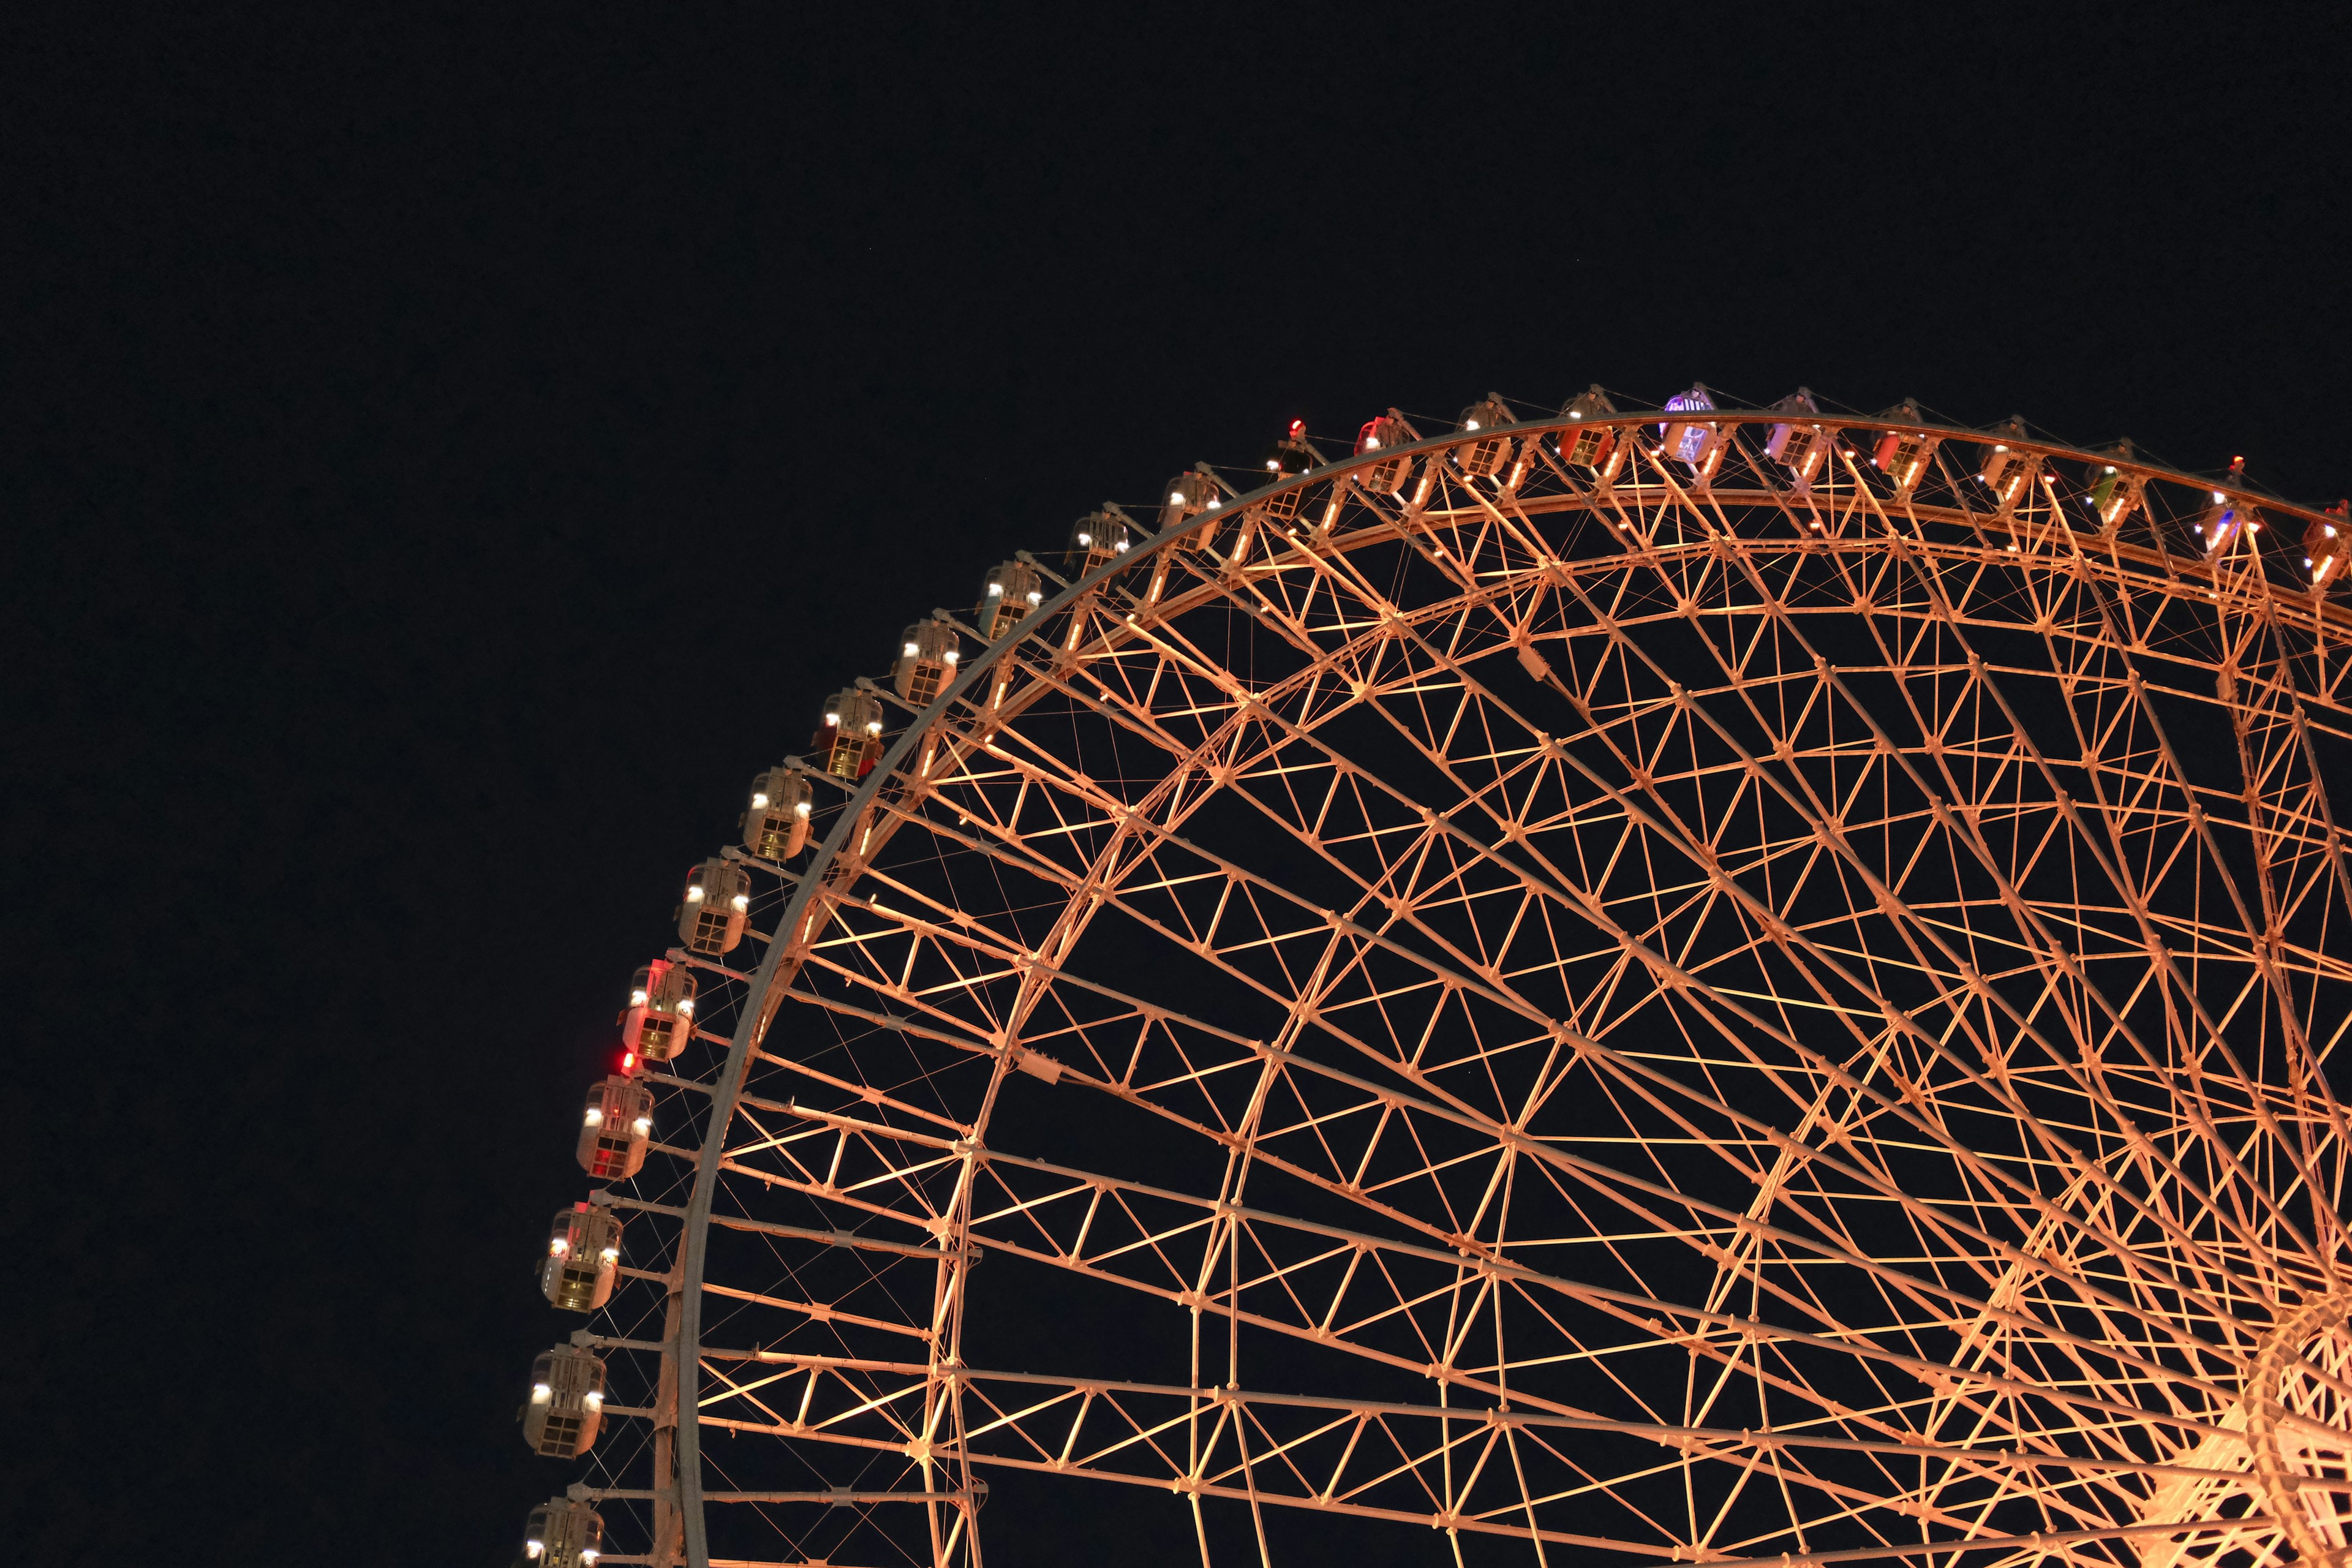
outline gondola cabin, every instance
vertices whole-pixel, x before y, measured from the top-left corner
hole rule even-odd
[[[603,1519],[587,1501],[553,1497],[528,1515],[522,1561],[531,1568],[593,1568],[602,1556]]]
[[[1978,478],[1990,489],[1999,512],[2006,515],[2024,500],[2042,466],[2040,457],[2003,443],[1996,443],[1990,447]]]
[[[1671,421],[1661,427],[1660,456],[1685,464],[1698,485],[1710,484],[1729,447],[1736,421],[1685,418]],[[1690,391],[1668,399],[1665,411],[1684,415],[1714,411],[1716,407],[1706,388],[1696,384]]]
[[[2263,530],[2261,515],[2242,498],[2231,496],[2221,490],[2211,491],[2211,504],[2196,528],[2208,558],[2218,557],[2242,538],[2250,540]]]
[[[584,1457],[593,1447],[600,1430],[606,1387],[606,1367],[603,1360],[583,1347],[559,1345],[536,1357],[532,1365],[530,1387],[520,1414],[525,1442],[537,1455],[569,1459]]]
[[[1359,457],[1411,443],[1419,437],[1394,409],[1364,424],[1353,448]],[[1412,468],[1412,458],[1402,455],[1356,468],[1353,478],[1359,487],[1371,495],[1393,495],[1402,489]]]
[[[1451,455],[1465,477],[1493,477],[1504,469],[1514,455],[1515,444],[1509,437],[1496,433],[1501,427],[1516,422],[1512,411],[1493,394],[1464,409],[1459,423],[1460,431],[1474,437],[1453,448]]]
[[[837,691],[826,703],[811,743],[827,773],[848,781],[861,780],[881,756],[884,717],[880,697],[855,687]]]
[[[1270,485],[1304,474],[1320,464],[1318,456],[1306,442],[1304,420],[1292,420],[1285,436],[1270,447],[1262,462],[1263,483]],[[1263,516],[1276,524],[1288,523],[1297,516],[1306,487],[1298,486],[1275,493],[1259,503]]]
[[[781,765],[759,775],[752,783],[747,809],[740,820],[742,846],[750,854],[770,861],[782,861],[798,855],[806,845],[814,806],[814,784],[803,770]]]
[[[600,1309],[609,1300],[617,1271],[623,1222],[609,1210],[581,1202],[555,1215],[541,1267],[541,1292],[551,1304],[567,1310],[588,1312]]]
[[[681,942],[692,952],[715,956],[730,952],[740,943],[747,927],[751,889],[750,870],[737,862],[716,857],[705,860],[691,872],[677,913]]]
[[[633,1078],[615,1073],[592,1087],[588,1092],[576,1149],[576,1160],[589,1175],[599,1180],[623,1180],[635,1175],[643,1167],[653,1127],[654,1096],[650,1086]]]
[[[698,983],[688,965],[658,958],[637,971],[632,982],[628,1004],[618,1018],[624,1051],[640,1062],[661,1062],[673,1058],[691,1037]]]
[[[1597,425],[1579,427],[1582,421],[1615,414],[1614,405],[1597,384],[1565,405],[1560,415],[1571,424],[1561,434],[1558,451],[1563,462],[1596,470],[1608,467],[1613,474],[1613,458],[1619,444],[1615,427]]]
[[[1089,571],[1124,556],[1134,545],[1131,520],[1113,503],[1106,503],[1104,508],[1079,519],[1072,527],[1067,552],[1068,561],[1081,572]]]
[[[2346,561],[2348,527],[2352,527],[2352,505],[2342,502],[2327,509],[2323,518],[2309,523],[2305,535],[2305,562],[2314,589],[2323,590],[2343,575]]]
[[[1005,635],[1042,604],[1044,594],[1037,570],[1033,564],[1017,559],[1001,563],[989,571],[976,614],[981,636],[992,641]]]
[[[1924,473],[1937,438],[1915,432],[1886,432],[1880,437],[1872,462],[1890,479],[1898,497],[1911,495]]]

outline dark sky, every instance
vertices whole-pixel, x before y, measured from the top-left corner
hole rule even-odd
[[[1938,31],[1890,6],[1650,6],[1056,16],[923,8],[852,26],[778,6],[692,31],[647,9],[368,20],[341,10],[7,27],[5,253],[8,866],[16,1082],[4,1550],[22,1563],[501,1563],[546,1478],[509,1420],[528,1357],[551,1337],[528,1271],[548,1214],[580,1188],[569,1133],[625,974],[659,940],[680,872],[730,826],[744,781],[803,740],[826,691],[886,666],[900,625],[935,605],[970,605],[985,566],[1198,459],[1246,460],[1293,416],[1333,437],[1391,404],[1443,418],[1488,389],[1551,407],[1592,381],[1651,401],[1697,380],[1759,403],[1802,384],[1862,410],[1909,395],[1964,424],[2020,413],[2071,440],[2120,437],[2189,469],[2246,455],[2252,478],[2302,500],[2347,491],[2347,26],[2340,8],[1963,7]]]

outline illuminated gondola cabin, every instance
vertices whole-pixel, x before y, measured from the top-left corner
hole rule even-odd
[[[1262,463],[1263,483],[1273,484],[1305,473],[1320,465],[1318,457],[1307,443],[1303,419],[1292,419],[1284,437],[1269,448]],[[1267,497],[1260,505],[1264,517],[1276,524],[1288,522],[1297,517],[1307,486],[1297,486]]]
[[[1067,559],[1081,571],[1088,571],[1124,556],[1133,546],[1132,520],[1114,503],[1106,502],[1102,508],[1081,518],[1072,525]]]
[[[2307,526],[2305,537],[2305,562],[2314,589],[2324,589],[2343,575],[2347,553],[2347,528],[2352,528],[2352,503],[2340,501]]]
[[[946,620],[934,616],[908,626],[902,634],[900,653],[892,671],[893,690],[904,700],[918,706],[927,705],[936,698],[954,671],[961,656],[953,626]]]
[[[837,691],[827,701],[811,743],[827,774],[848,780],[861,780],[881,756],[884,717],[880,697],[855,687]]]
[[[619,1016],[621,1044],[627,1057],[645,1063],[671,1060],[691,1037],[698,984],[688,966],[658,958],[637,971],[632,982],[628,1005]]]
[[[1160,531],[1166,533],[1183,527],[1203,512],[1221,512],[1225,507],[1225,489],[1204,463],[1197,463],[1169,481],[1160,510]],[[1179,541],[1178,550],[1206,550],[1216,539],[1217,517],[1213,517]]]
[[[592,1449],[601,1427],[606,1384],[606,1367],[603,1360],[583,1347],[559,1345],[534,1358],[530,1391],[519,1415],[526,1445],[540,1456],[567,1459],[582,1458]]]
[[[2242,498],[2214,489],[2211,493],[2211,503],[2197,528],[2208,558],[2221,555],[2241,538],[2249,539],[2262,531],[2263,524],[2259,512]]]
[[[1453,448],[1452,457],[1464,474],[1469,477],[1491,477],[1503,471],[1514,454],[1515,444],[1509,437],[1493,432],[1516,421],[1512,413],[1497,395],[1493,394],[1464,409],[1458,429],[1475,437]]]
[[[1917,430],[1891,430],[1881,433],[1875,446],[1871,462],[1890,480],[1898,498],[1911,495],[1928,470],[1928,465],[1941,437]],[[1878,417],[1907,424],[1924,423],[1925,416],[1915,401],[1908,399],[1883,412]]]
[[[582,1202],[556,1215],[549,1235],[546,1253],[540,1267],[542,1294],[557,1308],[586,1313],[602,1308],[610,1298],[618,1266],[623,1223],[612,1211]]]
[[[814,784],[803,770],[782,764],[760,774],[752,783],[747,810],[740,820],[742,847],[751,854],[770,861],[782,861],[796,856],[805,847],[814,807]]]
[[[747,868],[736,862],[716,857],[707,859],[691,872],[677,913],[681,941],[690,951],[709,955],[726,954],[739,944],[747,927],[751,879]]]
[[[1832,435],[1815,416],[1821,412],[1810,390],[1803,387],[1772,405],[1770,412],[1782,416],[1768,431],[1764,450],[1767,458],[1786,467],[1799,486],[1808,486],[1822,468],[1832,447]]]
[[[528,1515],[522,1561],[530,1568],[594,1568],[602,1554],[603,1519],[587,1501],[553,1497]]]
[[[1559,451],[1562,461],[1613,476],[1620,444],[1615,427],[1597,425],[1577,428],[1580,422],[1616,413],[1614,405],[1596,383],[1562,407],[1561,416],[1570,422],[1570,428],[1562,431]]]
[[[980,633],[992,641],[1006,634],[1043,603],[1043,587],[1035,566],[1018,559],[1003,563],[989,571],[977,611]]]
[[[1358,457],[1416,441],[1417,435],[1394,408],[1363,425],[1353,448]],[[1373,495],[1395,495],[1402,487],[1413,468],[1411,457],[1399,456],[1356,468],[1353,477],[1358,487]]]
[[[1735,422],[1685,418],[1673,421],[1662,426],[1661,454],[1687,465],[1694,479],[1702,484],[1710,483],[1728,447]],[[1686,415],[1716,411],[1711,395],[1703,384],[1696,384],[1687,392],[1669,398],[1664,406],[1667,413]]]
[[[2014,416],[1993,428],[1998,439],[1988,446],[1978,478],[1990,490],[1999,513],[2007,514],[2025,500],[2042,467],[2042,458],[2014,444],[2026,437],[2023,420]]]
[[[654,1097],[650,1086],[631,1077],[615,1074],[591,1087],[587,1096],[576,1151],[577,1163],[593,1177],[602,1180],[624,1180],[635,1174],[643,1167],[653,1127]]]
[[[2126,439],[2098,454],[2087,475],[2088,486],[2084,499],[2104,531],[2111,531],[2142,504],[2146,481],[2144,474],[2128,466],[2135,458],[2133,444]]]

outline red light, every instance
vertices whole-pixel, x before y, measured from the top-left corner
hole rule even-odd
[[[1304,430],[1304,424],[1303,419],[1294,419],[1289,426],[1289,437],[1295,440],[1303,437]]]
[[[636,1060],[634,1051],[625,1051],[621,1064],[621,1070],[624,1075],[633,1073]]]

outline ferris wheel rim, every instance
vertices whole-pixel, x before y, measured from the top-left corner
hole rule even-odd
[[[1460,431],[1449,431],[1336,460],[1243,494],[1150,537],[1145,548],[1081,572],[960,669],[890,742],[869,773],[853,791],[779,915],[775,939],[753,976],[713,1087],[710,1118],[686,1214],[681,1258],[681,1317],[677,1355],[679,1405],[690,1413],[699,1392],[702,1313],[709,1234],[726,1127],[738,1106],[751,1061],[784,999],[779,979],[813,902],[834,887],[826,879],[843,861],[849,837],[930,727],[1066,612],[1109,580],[1282,492],[1344,479],[1360,468],[1458,447],[1465,439]],[[708,1560],[698,1421],[690,1415],[677,1424],[677,1477],[688,1560],[698,1564]],[[1599,426],[1623,429],[1675,418],[1675,410],[1629,410],[1577,421],[1553,416],[1492,427],[1494,435],[1526,437]],[[1901,430],[1938,437],[1985,438],[1985,431],[1842,414],[1808,421],[1832,430]],[[2023,436],[2011,443],[2043,456],[2104,461],[2103,454]],[[2137,473],[2189,488],[2211,488],[2211,479],[2136,459],[2129,465]],[[2239,487],[2265,507],[2311,521],[2322,519],[2321,511]],[[1774,411],[1723,408],[1717,418],[1754,424]],[[2352,621],[2352,611],[2315,595],[2324,619]],[[1294,546],[1314,551],[1344,543],[1344,535],[1316,541],[1302,531]],[[2215,563],[2171,557],[2185,572],[2213,574]],[[956,1247],[971,1245],[969,1216],[957,1220]]]

